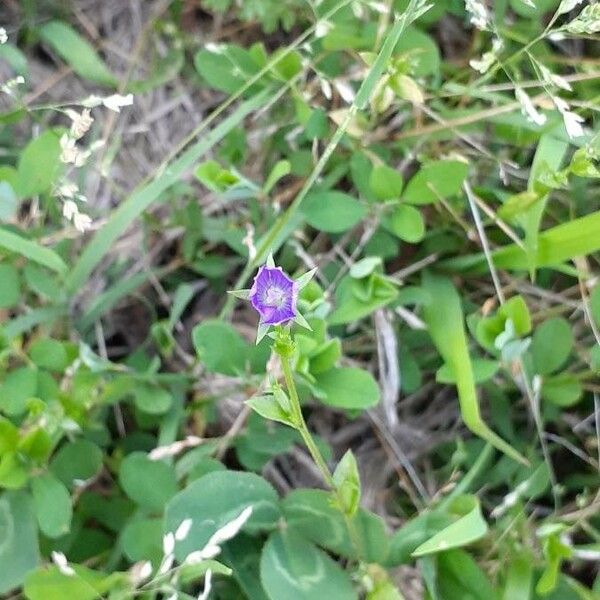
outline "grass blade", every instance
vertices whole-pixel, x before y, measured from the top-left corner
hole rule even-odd
[[[536,151],[531,170],[528,185],[528,190],[533,191],[537,179],[541,170],[549,168],[554,171],[558,170],[569,147],[568,143],[547,134],[541,137]],[[525,234],[525,246],[527,250],[531,280],[535,279],[535,273],[537,266],[537,255],[539,243],[539,231],[543,215],[545,211],[549,194],[546,194],[542,199],[535,203],[522,215]]]
[[[150,182],[142,185],[134,191],[130,197],[114,211],[111,217],[104,227],[98,231],[88,245],[66,280],[67,289],[72,293],[83,285],[92,271],[110,249],[113,244],[127,229],[139,215],[149,208],[152,203],[156,201],[163,192],[177,182],[196,162],[202,155],[208,151],[247,116],[266,102],[272,92],[268,90],[264,90],[243,103],[229,116],[192,146],[171,164],[167,166]]]
[[[563,263],[576,257],[588,255],[600,250],[600,210],[596,212],[549,229],[539,235],[536,262],[537,267],[557,267]],[[529,265],[527,253],[515,244],[510,244],[491,253],[496,267],[509,270],[527,270]],[[445,268],[467,274],[479,274],[487,271],[487,263],[483,253],[446,260],[441,263]]]
[[[0,228],[0,246],[10,251],[21,255],[62,275],[67,271],[67,266],[60,256],[49,248],[46,248],[31,240],[29,240],[4,228]]]
[[[528,464],[527,460],[509,444],[489,428],[481,417],[464,325],[464,321],[459,294],[449,279],[426,272],[423,278],[423,286],[435,301],[424,307],[424,319],[434,343],[440,354],[455,374],[461,413],[465,425],[474,433],[515,460],[524,464]]]

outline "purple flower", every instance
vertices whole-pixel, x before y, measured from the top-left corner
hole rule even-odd
[[[296,306],[299,288],[297,283],[286,274],[281,267],[271,267],[266,265],[259,268],[248,297],[252,305],[256,309],[260,316],[261,323],[265,325],[278,325],[286,323],[296,318],[298,314]]]

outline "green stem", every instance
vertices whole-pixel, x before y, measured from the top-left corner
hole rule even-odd
[[[303,416],[290,362],[289,358],[280,354],[280,358],[284,376],[290,399],[291,405],[292,416],[297,428],[313,459],[328,486],[335,491],[336,487],[330,470],[326,463],[307,426]]]
[[[333,476],[310,431],[303,416],[299,398],[293,374],[290,358],[293,353],[293,343],[286,333],[280,338],[281,344],[275,343],[275,352],[279,355],[290,401],[291,416],[297,430],[300,434],[312,458],[322,475],[324,480],[337,499],[339,507],[347,527],[352,544],[356,553],[356,559],[359,560],[361,549],[358,533],[352,518],[342,509],[344,502],[334,481]]]

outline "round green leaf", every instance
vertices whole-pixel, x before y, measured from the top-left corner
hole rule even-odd
[[[558,317],[547,320],[543,323],[535,330],[532,341],[531,350],[535,372],[541,375],[546,375],[557,371],[566,361],[573,347],[573,335],[569,323],[563,318]]]
[[[456,194],[461,191],[462,185],[468,173],[468,164],[457,160],[439,160],[424,165],[409,181],[402,198],[407,203],[419,205],[437,202],[440,197],[445,198]]]
[[[349,229],[358,223],[366,215],[366,210],[362,204],[352,197],[344,193],[336,191],[323,191],[309,194],[302,203],[301,209],[308,223],[316,229],[331,233],[340,233]]]
[[[541,394],[543,399],[559,406],[566,407],[576,404],[581,398],[583,393],[583,389],[580,382],[573,375],[567,374],[558,375],[560,376],[547,378],[543,381]]]
[[[151,518],[131,520],[122,531],[121,542],[125,555],[133,562],[145,560],[152,560],[159,561],[162,555],[162,532],[163,526],[162,519]]]
[[[30,367],[21,367],[10,372],[6,377],[4,382],[0,387],[0,407],[7,415],[18,415],[23,413],[26,409],[26,404],[27,400],[36,395],[38,382],[38,371]]]
[[[43,338],[37,340],[32,343],[29,349],[29,355],[31,359],[38,367],[46,369],[56,372],[63,372],[69,364],[69,358],[64,345],[60,342],[56,340],[48,338]]]
[[[408,54],[411,62],[414,66],[412,73],[417,76],[433,75],[438,73],[440,68],[440,56],[438,46],[430,36],[416,28],[408,27],[403,33],[395,49],[395,53]]]
[[[173,402],[173,398],[171,394],[163,388],[157,386],[141,385],[135,389],[134,398],[136,407],[141,411],[145,413],[158,415],[163,414],[169,410]]]
[[[52,131],[46,131],[38,137],[29,142],[21,154],[18,164],[18,176],[15,190],[21,198],[27,198],[48,191],[60,169],[60,156],[61,150],[58,133]]]
[[[72,514],[72,506],[70,494],[64,484],[52,474],[47,474],[34,478],[31,482],[32,491],[37,519],[41,530],[48,538],[56,538],[67,534],[70,529]]]
[[[22,491],[16,492],[9,491],[3,493],[0,499],[0,595],[5,593],[20,585],[28,573],[37,566],[39,560],[38,537],[36,529],[32,501],[30,495]]]
[[[411,243],[417,243],[423,239],[425,232],[425,224],[420,211],[412,206],[404,204],[401,204],[395,208],[388,220],[388,227],[397,237],[404,241]]]
[[[378,165],[373,168],[369,180],[370,187],[377,199],[384,201],[399,198],[401,194],[403,186],[403,179],[401,174],[396,170],[386,165]]]
[[[217,530],[240,515],[247,506],[253,506],[252,515],[243,528],[251,530],[259,530],[273,527],[280,515],[277,493],[264,479],[252,473],[228,471],[215,471],[205,475],[192,483],[170,500],[165,510],[165,530],[172,533],[185,519],[192,518],[192,525],[189,535],[176,545],[176,557],[182,561],[189,553],[203,547]]]
[[[378,385],[370,373],[362,369],[353,367],[342,367],[331,369],[317,376],[316,386],[325,392],[326,397],[323,401],[329,405],[347,409],[364,409],[375,405],[379,402],[380,392]]]
[[[151,460],[143,452],[135,452],[130,454],[122,461],[119,471],[119,481],[127,496],[139,505],[151,510],[160,511],[166,503],[177,491],[177,483],[175,471],[172,467],[164,462]]]
[[[247,354],[247,345],[244,339],[229,324],[215,320],[210,320],[196,326],[193,330],[192,335],[193,343],[199,358],[210,372],[215,372],[227,375],[236,375],[243,371]]]
[[[313,600],[320,598],[331,600],[354,600],[358,598],[347,573],[326,554],[297,534],[290,531],[273,533],[265,545],[261,558],[260,573],[264,589],[271,600]]]
[[[360,508],[353,518],[353,532],[356,536],[356,546],[349,532],[347,524],[341,512],[332,505],[330,493],[323,490],[300,489],[290,492],[282,502],[282,510],[289,528],[316,544],[336,554],[352,559],[357,559],[357,544],[360,559],[370,563],[382,563],[387,558],[389,543],[383,520],[375,514]]]
[[[100,469],[102,465],[103,454],[99,447],[90,441],[86,440],[79,440],[75,442],[66,444],[60,448],[54,457],[50,467],[52,472],[67,486],[71,486],[80,481],[85,481],[95,476]]]

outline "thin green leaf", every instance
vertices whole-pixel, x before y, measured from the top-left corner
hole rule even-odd
[[[100,58],[93,47],[69,25],[61,21],[56,20],[45,24],[39,30],[40,36],[54,51],[70,65],[77,74],[84,78],[109,87],[115,87],[118,81]]]
[[[445,362],[455,376],[462,418],[468,428],[474,433],[514,459],[524,464],[528,464],[524,457],[486,425],[481,416],[474,379],[474,375],[464,327],[464,320],[459,295],[452,283],[446,278],[426,272],[423,279],[423,287],[435,300],[424,308],[424,319],[434,343]]]
[[[33,241],[20,236],[4,228],[0,228],[0,246],[10,251],[23,256],[39,264],[47,267],[62,275],[67,271],[67,266],[59,255],[52,250],[44,247]]]
[[[66,280],[66,287],[73,292],[82,286],[92,271],[110,249],[116,240],[122,235],[138,216],[146,210],[159,198],[162,193],[178,181],[184,173],[191,169],[198,159],[217,143],[249,114],[263,105],[270,93],[268,89],[242,103],[234,112],[209,133],[205,135],[170,165],[165,168],[155,179],[137,188],[128,199],[119,206],[113,213],[107,224],[99,230],[90,242]]]

